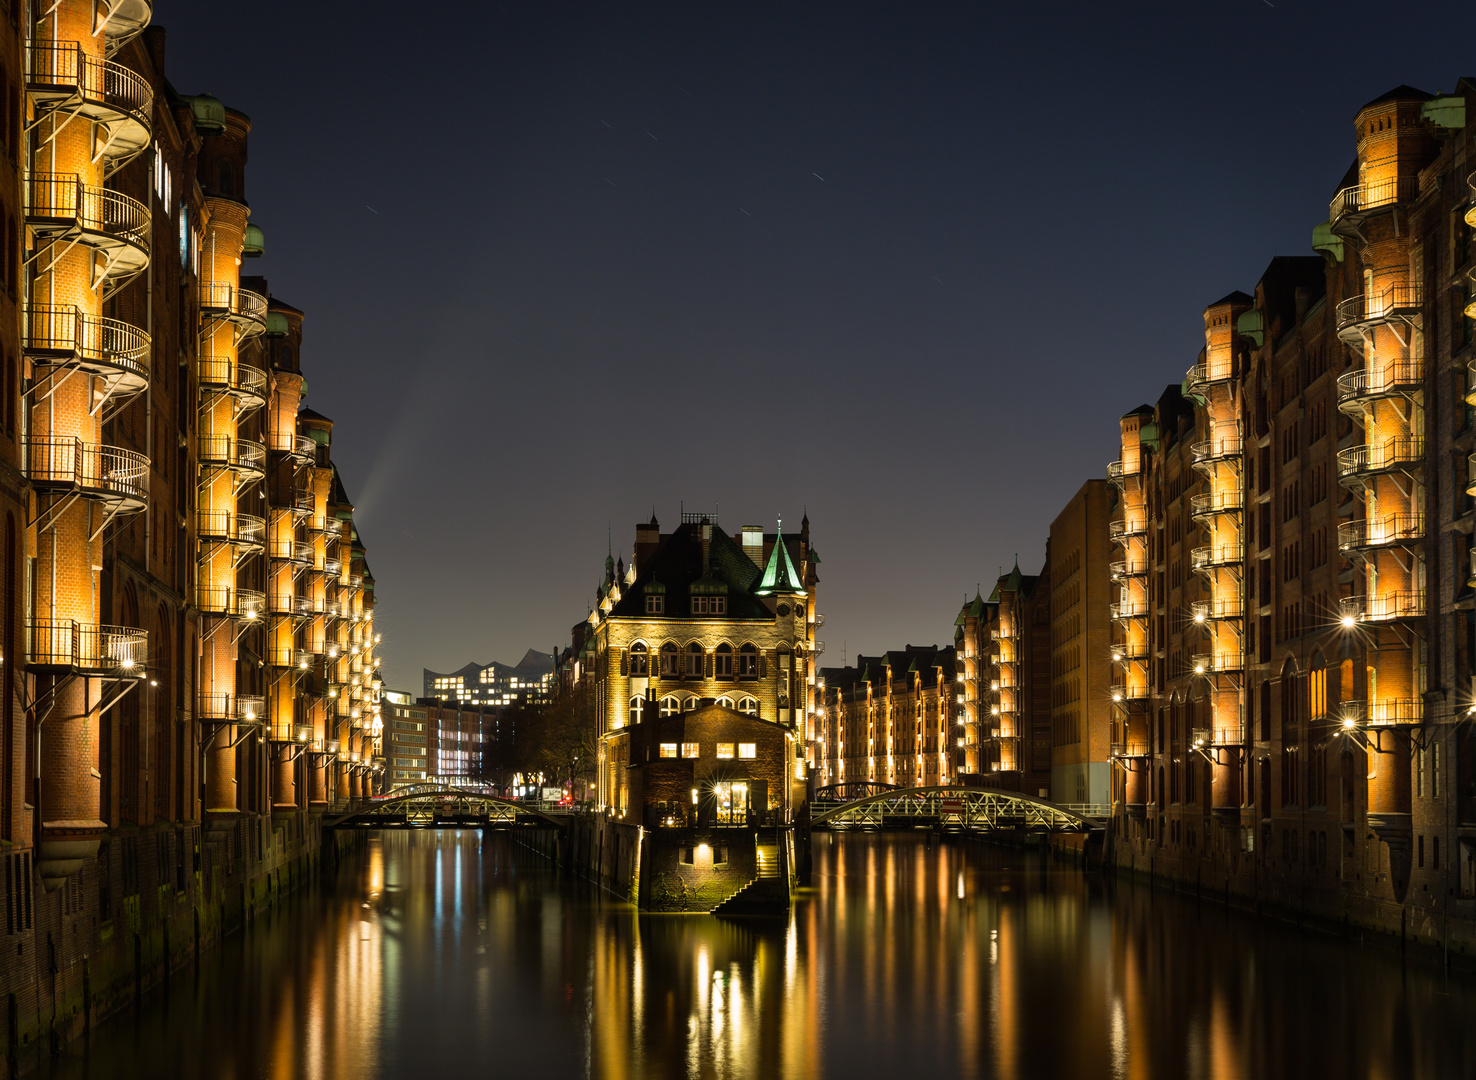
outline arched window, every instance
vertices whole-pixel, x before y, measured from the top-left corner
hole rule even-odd
[[[634,697],[630,699],[630,720],[632,724],[639,724],[643,722],[646,702],[644,697]]]
[[[662,645],[660,652],[660,675],[664,678],[675,678],[678,674],[678,649],[674,643],[669,642]]]
[[[635,676],[647,676],[649,672],[649,657],[648,648],[643,642],[636,642],[630,648],[630,675]]]
[[[757,700],[754,697],[748,696],[741,698],[738,704],[738,711],[750,716],[757,716],[759,709]]]
[[[734,659],[732,646],[723,642],[716,647],[714,659],[714,673],[716,678],[723,679],[732,679],[734,672]]]
[[[719,696],[714,703],[725,708],[732,709],[734,705],[732,698],[725,696]]]
[[[756,647],[750,643],[746,643],[741,646],[738,656],[738,677],[743,678],[758,678],[758,653]]]
[[[659,716],[666,717],[678,714],[681,710],[681,704],[679,699],[673,695],[669,695],[660,699],[659,704]]]
[[[700,643],[692,642],[687,646],[685,667],[684,672],[686,677],[690,679],[697,679],[703,676],[703,665],[704,651]]]
[[[681,712],[686,712],[695,711],[698,706],[699,700],[696,696],[689,696],[683,699],[681,707]]]

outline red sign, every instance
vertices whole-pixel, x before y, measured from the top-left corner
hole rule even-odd
[[[942,813],[947,814],[961,814],[963,810],[963,800],[959,799],[945,799],[940,800],[940,808]]]

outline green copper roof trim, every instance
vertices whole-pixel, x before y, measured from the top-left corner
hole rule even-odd
[[[244,231],[242,257],[258,257],[264,255],[265,245],[263,230],[257,225],[249,223]]]
[[[1254,342],[1258,347],[1264,344],[1265,321],[1263,312],[1257,308],[1253,308],[1241,314],[1237,320],[1237,331],[1244,337]]]
[[[1312,234],[1312,248],[1316,251],[1331,255],[1340,263],[1344,261],[1344,241],[1342,237],[1332,233],[1330,221],[1315,225]]]
[[[780,519],[774,547],[760,583],[754,591],[755,595],[764,596],[782,593],[805,594],[806,590],[792,564],[782,535],[782,519]]]
[[[208,94],[183,97],[193,112],[196,130],[202,135],[208,136],[222,134],[226,128],[226,108],[220,100]]]
[[[272,337],[286,336],[290,328],[287,316],[283,312],[269,311],[267,315],[265,330],[266,335]]]
[[[1422,118],[1438,127],[1457,129],[1465,127],[1466,123],[1465,98],[1458,96],[1452,97],[1439,97],[1426,102],[1422,106],[1421,112]]]
[[[1160,444],[1160,434],[1156,423],[1145,423],[1140,426],[1139,433],[1140,444],[1145,445],[1157,450]]]

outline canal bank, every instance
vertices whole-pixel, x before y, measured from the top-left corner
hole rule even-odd
[[[10,1075],[27,1072],[109,1017],[120,1012],[320,874],[324,862],[332,863],[363,846],[363,834],[322,829],[320,814],[299,812],[215,819],[204,824],[116,830],[104,841],[98,855],[60,889],[50,892],[27,874],[16,856],[7,856],[7,882],[28,886],[12,909],[0,975],[5,992],[6,1022],[0,1033],[0,1049]]]

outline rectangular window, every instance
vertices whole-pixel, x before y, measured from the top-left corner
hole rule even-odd
[[[716,743],[716,757],[719,759],[730,759],[734,758],[734,743],[720,743]]]
[[[758,757],[758,743],[744,742],[738,743],[738,756],[742,758],[753,758]]]
[[[728,854],[726,846],[718,846],[713,848],[713,865],[716,866],[726,865],[728,860]]]
[[[662,758],[676,758],[678,748],[676,743],[660,743],[659,756]]]
[[[647,614],[662,614],[664,607],[664,597],[660,595],[647,595],[645,598],[645,610]]]
[[[699,755],[699,745],[694,742],[681,743],[682,755],[683,758],[697,758]]]

